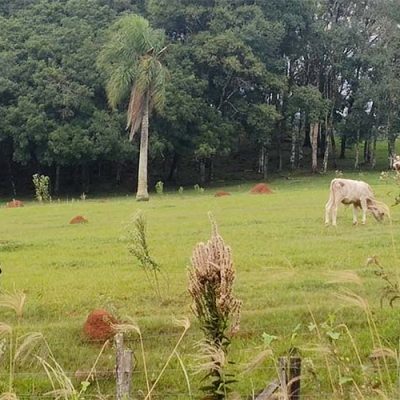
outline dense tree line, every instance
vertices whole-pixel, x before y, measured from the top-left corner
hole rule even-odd
[[[384,138],[388,144],[388,164],[394,154],[394,144],[400,128],[400,8],[396,0],[42,0],[0,0],[0,190],[10,194],[28,186],[33,173],[42,172],[51,176],[55,193],[71,187],[78,191],[87,191],[90,185],[108,182],[136,185],[139,140],[130,141],[125,129],[129,95],[121,96],[118,107],[110,108],[105,91],[107,75],[98,58],[109,36],[109,29],[123,15],[134,13],[145,17],[154,29],[163,31],[167,48],[162,60],[168,70],[165,91],[165,106],[152,117],[149,139],[150,182],[160,180],[181,183],[202,183],[224,174],[218,171],[232,171],[247,168],[264,177],[272,170],[307,168],[315,172],[336,166],[336,159],[346,157],[346,149],[355,149],[355,169],[362,164],[375,167],[376,140]],[[310,160],[304,158],[304,151],[311,154]]]

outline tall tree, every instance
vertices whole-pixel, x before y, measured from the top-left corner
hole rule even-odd
[[[138,185],[136,197],[137,201],[145,201],[149,200],[148,187],[148,140],[149,116],[152,110],[160,110],[164,104],[167,70],[160,60],[165,49],[164,44],[164,31],[153,29],[145,18],[135,15],[127,15],[118,20],[111,28],[109,40],[102,49],[98,59],[98,65],[105,72],[107,81],[106,91],[110,105],[114,108],[129,96],[129,101],[127,113],[127,129],[130,129],[129,138],[132,141],[136,132],[141,129],[140,148],[138,174]]]

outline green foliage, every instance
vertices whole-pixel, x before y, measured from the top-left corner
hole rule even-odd
[[[381,305],[382,307],[386,299],[391,307],[393,307],[395,302],[400,301],[400,285],[397,279],[389,273],[379,261],[377,256],[371,256],[373,257],[368,257],[367,261],[367,265],[374,265],[378,268],[374,273],[384,282],[384,286],[381,290],[381,297],[380,299]]]
[[[110,28],[107,41],[98,57],[98,67],[104,72],[107,83],[106,87],[108,99],[111,107],[115,109],[117,105],[130,98],[127,120],[127,127],[132,127],[131,139],[140,126],[144,99],[148,96],[150,108],[161,109],[165,99],[165,89],[166,71],[159,59],[163,52],[164,38],[164,31],[152,29],[146,19],[138,15],[126,15],[115,22],[113,26]]]
[[[42,202],[47,202],[51,200],[50,191],[50,179],[49,177],[44,175],[34,174],[32,178],[33,178],[33,182],[35,190],[35,196],[37,201]]]
[[[151,118],[150,158],[155,176],[160,176],[160,161],[194,165],[196,160],[213,161],[224,171],[229,153],[248,160],[248,167],[254,170],[261,146],[268,153],[269,169],[284,167],[290,162],[292,169],[302,165],[303,143],[307,146],[308,126],[319,121],[321,127],[318,154],[330,157],[333,147],[325,153],[326,137],[334,132],[346,142],[341,148],[344,153],[361,142],[365,144],[364,165],[375,167],[374,143],[378,137],[389,140],[388,154],[392,157],[400,123],[397,113],[400,102],[400,92],[398,12],[392,0],[372,1],[367,5],[353,0],[317,3],[311,0],[271,0],[267,2],[190,0],[135,1],[117,0],[13,1],[11,5],[3,0],[0,4],[0,134],[0,177],[14,193],[35,170],[62,169],[61,177],[73,177],[64,183],[78,187],[78,181],[95,181],[92,166],[110,165],[104,181],[114,174],[118,183],[131,168],[137,154],[137,146],[129,144],[124,132],[124,113],[128,110],[127,125],[132,127],[130,138],[140,129],[148,89],[150,108],[158,112]],[[115,111],[109,113],[107,100]],[[78,168],[87,171],[79,175]]]
[[[310,123],[318,122],[322,121],[325,117],[329,106],[329,102],[323,98],[323,96],[317,88],[310,85],[308,86],[297,87],[293,89],[293,94],[290,100],[290,106],[295,110],[300,110],[305,112],[308,117]]]

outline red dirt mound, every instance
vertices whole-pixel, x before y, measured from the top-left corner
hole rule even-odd
[[[115,333],[115,331],[111,324],[117,324],[117,320],[109,313],[105,310],[101,309],[96,309],[91,312],[88,316],[83,328],[84,333],[88,339],[98,341],[104,341],[112,337]]]
[[[231,194],[231,193],[224,191],[220,191],[216,192],[214,196],[217,197],[230,196]]]
[[[24,205],[22,201],[13,199],[13,200],[7,203],[6,202],[6,207],[9,208],[15,208],[24,207]]]
[[[256,185],[249,191],[253,194],[269,194],[273,193],[271,189],[265,183],[261,183]]]
[[[70,224],[75,224],[88,223],[88,221],[85,217],[78,215],[79,216],[75,216],[72,220],[71,218]]]

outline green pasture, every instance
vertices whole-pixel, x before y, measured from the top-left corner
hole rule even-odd
[[[231,386],[244,398],[263,388],[266,382],[275,377],[274,361],[269,357],[251,372],[243,373],[250,362],[266,348],[262,333],[278,336],[271,344],[275,357],[285,354],[291,346],[299,349],[308,364],[304,367],[303,392],[310,398],[321,399],[321,392],[331,393],[323,356],[314,347],[329,343],[323,327],[320,340],[309,328],[314,319],[319,325],[330,319],[332,327],[344,322],[353,335],[363,361],[368,366],[368,357],[373,347],[364,312],[336,296],[346,287],[368,300],[384,344],[397,349],[400,335],[400,315],[398,308],[380,307],[381,290],[385,283],[375,275],[376,265],[366,265],[367,256],[377,256],[393,279],[397,280],[400,208],[392,207],[392,221],[379,224],[369,215],[366,226],[352,226],[352,210],[344,207],[339,210],[338,228],[324,227],[323,218],[331,175],[272,180],[273,195],[249,195],[251,184],[211,189],[201,194],[185,189],[182,195],[170,192],[160,196],[153,195],[148,203],[136,203],[133,196],[54,202],[45,206],[30,201],[21,209],[0,208],[0,262],[3,272],[0,278],[0,289],[10,291],[23,290],[27,296],[24,316],[19,321],[10,310],[0,308],[0,320],[14,326],[17,332],[40,332],[44,334],[58,362],[73,379],[77,370],[88,371],[94,362],[101,346],[86,341],[81,329],[88,313],[95,308],[106,308],[121,320],[129,316],[134,319],[142,330],[151,380],[156,378],[182,330],[173,323],[174,318],[190,317],[192,325],[179,350],[190,377],[194,398],[199,398],[200,376],[190,374],[195,367],[196,343],[202,336],[190,310],[190,300],[187,290],[187,271],[193,246],[210,238],[210,225],[207,214],[210,210],[218,222],[220,234],[232,248],[237,273],[235,293],[243,302],[241,329],[232,344],[230,357],[235,363],[229,368],[237,374],[237,382]],[[169,284],[163,283],[164,301],[160,303],[135,260],[129,255],[124,237],[124,225],[139,208],[145,213],[148,223],[148,237],[152,255],[161,265]],[[39,398],[50,387],[43,370],[34,363],[18,367],[15,385],[20,398]],[[156,389],[156,399],[189,399],[183,372],[177,360],[173,359]],[[378,172],[362,174],[361,178],[372,184],[378,198],[390,205],[400,190],[393,181],[380,181]],[[358,380],[361,371],[347,338],[342,333],[336,344],[348,376]],[[133,334],[128,344],[135,350],[137,364],[133,382],[135,398],[140,398],[145,385],[137,337]],[[332,282],[341,271],[355,271],[364,284]],[[98,370],[114,369],[114,350],[108,347],[100,359]],[[0,393],[7,390],[8,375],[7,358],[0,355]],[[69,220],[76,215],[84,215],[90,222],[84,225],[69,225]],[[112,394],[112,383],[99,379],[99,390],[104,394]],[[232,196],[219,198],[213,196],[218,189],[230,191]],[[359,178],[359,174],[345,174],[345,177]],[[376,373],[372,370],[369,376],[372,382]],[[91,394],[98,393],[94,384]]]

